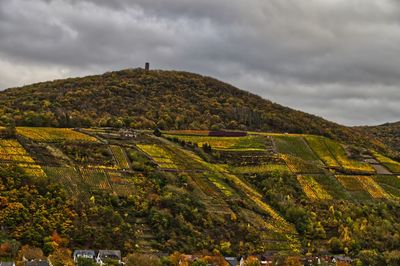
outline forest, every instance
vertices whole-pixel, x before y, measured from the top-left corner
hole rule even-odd
[[[375,137],[357,128],[349,128],[306,113],[285,107],[212,78],[186,72],[153,70],[149,71],[138,68],[111,72],[99,75],[44,82],[17,88],[13,88],[0,92],[0,124],[14,123],[18,126],[55,127],[88,127],[93,126],[108,127],[128,127],[140,129],[192,129],[215,130],[227,129],[314,134],[353,143],[361,143],[379,148],[395,156],[398,154]]]

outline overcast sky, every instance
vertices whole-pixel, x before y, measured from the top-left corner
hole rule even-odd
[[[149,60],[152,68],[184,70],[212,76],[281,104],[315,114],[346,125],[381,124],[385,122],[400,120],[400,1],[396,0],[135,0],[0,0],[0,90],[40,81],[99,73],[107,71],[142,66]]]

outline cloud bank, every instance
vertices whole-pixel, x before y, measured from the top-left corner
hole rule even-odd
[[[138,67],[148,60],[153,68],[186,70],[212,76],[276,102],[348,125],[376,124],[400,120],[400,21],[400,2],[393,0],[268,0],[202,0],[134,0],[1,0],[0,8],[0,89],[46,80],[97,73],[131,67]]]

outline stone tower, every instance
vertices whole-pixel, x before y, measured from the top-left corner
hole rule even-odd
[[[150,64],[151,63],[147,62],[145,64],[145,70],[148,71],[150,70]]]

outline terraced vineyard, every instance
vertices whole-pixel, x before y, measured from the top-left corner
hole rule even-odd
[[[372,177],[368,176],[348,176],[340,175],[336,176],[340,183],[354,196],[361,200],[366,199],[370,197],[376,199],[386,199],[390,198],[389,194],[385,192],[385,190],[376,183]]]
[[[302,174],[314,174],[323,173],[324,171],[322,162],[317,157],[308,146],[304,140],[302,136],[280,135],[274,135],[273,138],[277,147],[278,152],[280,153],[283,159],[286,163],[288,167],[293,173]]]
[[[129,163],[125,152],[122,147],[121,147],[117,145],[111,145],[110,147],[115,159],[116,159],[117,163],[117,164],[120,168],[121,169],[129,169]]]
[[[389,194],[392,198],[396,198],[400,199],[400,177],[396,176],[390,176],[384,175],[386,176],[378,176],[374,177],[374,180]]]
[[[343,147],[338,143],[332,140],[323,137],[311,136],[306,136],[305,138],[310,146],[313,150],[328,167],[335,170],[344,171],[345,173],[358,174],[374,174],[375,172],[374,168],[370,165],[364,162],[361,162],[349,159]]]
[[[258,136],[233,137],[219,137],[213,136],[191,135],[165,135],[165,137],[170,138],[176,138],[183,141],[187,142],[196,143],[200,148],[204,144],[209,144],[213,149],[220,150],[243,151],[261,151],[265,150],[265,143],[266,141],[264,137]]]
[[[298,175],[297,178],[305,194],[312,200],[332,200],[333,198],[315,179],[311,176],[306,176]]]
[[[145,131],[136,132],[132,138],[121,137],[117,131],[110,129],[87,129],[93,137],[70,129],[49,129],[40,134],[41,128],[18,128],[22,146],[17,139],[0,139],[0,159],[2,164],[16,164],[31,176],[41,176],[63,187],[71,199],[90,200],[89,206],[96,206],[101,199],[93,200],[93,195],[110,195],[112,204],[128,203],[136,208],[138,217],[130,217],[132,213],[124,212],[120,217],[128,217],[132,221],[141,220],[136,227],[139,250],[154,250],[159,248],[157,234],[161,227],[178,219],[186,222],[197,217],[200,210],[205,209],[200,219],[205,223],[214,223],[228,230],[242,230],[243,234],[253,234],[258,236],[258,250],[299,251],[302,245],[297,225],[291,223],[292,214],[288,213],[288,206],[296,206],[294,215],[303,215],[302,210],[308,207],[311,214],[317,208],[324,208],[328,205],[345,204],[357,204],[394,201],[400,199],[400,179],[394,175],[374,176],[367,163],[350,159],[344,147],[332,140],[317,136],[286,134],[256,133],[242,137],[228,137],[208,136],[208,131],[185,131],[171,132],[161,137],[155,137],[151,132]],[[400,164],[378,153],[372,154],[383,165],[393,171]],[[213,146],[210,152],[201,147],[204,142]],[[325,225],[326,234],[333,234],[331,225]],[[175,217],[173,212],[181,207],[184,211]],[[186,206],[191,201],[196,201],[196,205]],[[43,158],[38,165],[35,158]],[[327,245],[328,239],[320,241]],[[151,205],[144,201],[151,199]],[[310,215],[310,221],[317,218]],[[176,193],[179,200],[173,199]]]
[[[172,156],[170,153],[158,145],[156,144],[137,144],[136,146],[142,151],[152,158],[151,159],[161,168],[166,169],[179,169],[178,165],[173,161]]]
[[[251,173],[258,173],[277,172],[288,172],[289,170],[289,168],[284,164],[261,164],[263,165],[253,166],[233,167],[233,171],[236,173],[240,174]]]
[[[4,139],[0,139],[0,163],[4,163],[15,164],[22,168],[27,175],[34,177],[47,177],[41,166],[37,164],[21,144],[16,140]]]
[[[393,173],[397,173],[396,174],[400,173],[400,163],[389,158],[375,151],[372,151],[372,153],[376,160],[384,166]]]
[[[96,142],[97,139],[88,135],[75,131],[71,129],[61,128],[51,128],[29,127],[17,127],[17,134],[35,141],[42,142],[55,142],[68,141],[91,142]]]

